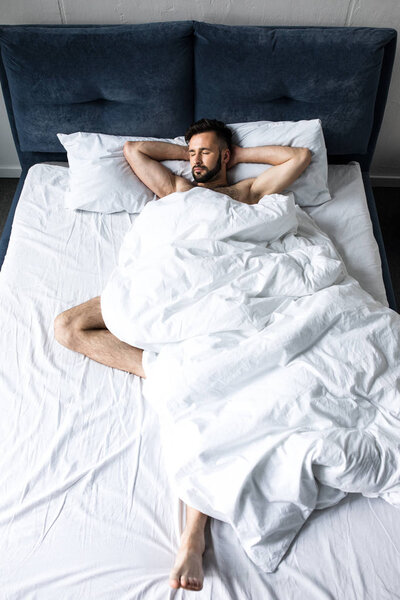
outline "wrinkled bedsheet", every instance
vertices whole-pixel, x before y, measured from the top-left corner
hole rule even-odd
[[[249,558],[267,573],[276,569],[293,539],[314,509],[334,505],[349,492],[359,492],[368,497],[379,497],[400,506],[400,426],[399,361],[400,317],[367,294],[349,274],[330,240],[297,205],[291,195],[267,195],[256,205],[246,205],[205,188],[194,188],[186,193],[175,193],[145,207],[124,239],[118,262],[101,296],[104,323],[118,338],[145,350],[143,396],[160,414],[164,452],[169,474],[181,500],[232,526]]]

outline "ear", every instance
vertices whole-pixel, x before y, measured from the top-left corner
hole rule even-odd
[[[228,164],[230,159],[231,154],[229,149],[227,148],[223,150],[222,155],[222,161],[224,164]]]

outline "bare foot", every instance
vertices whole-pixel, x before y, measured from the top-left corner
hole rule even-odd
[[[176,589],[180,587],[190,590],[197,591],[202,590],[204,576],[202,566],[202,556],[205,547],[203,530],[201,533],[193,534],[188,536],[182,535],[181,541],[181,545],[178,551],[174,566],[170,573],[169,582],[170,586]]]

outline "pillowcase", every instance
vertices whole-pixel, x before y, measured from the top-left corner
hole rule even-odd
[[[77,132],[70,134],[58,134],[58,138],[67,151],[69,166],[69,189],[66,194],[65,204],[67,208],[109,213],[123,211],[134,213],[140,212],[147,202],[157,197],[139,180],[130,167],[123,154],[123,146],[126,141],[138,141],[142,140],[161,141],[185,145],[184,135],[173,139],[129,136],[115,136],[106,134]],[[267,121],[233,124],[228,125],[233,131],[233,143],[242,146],[281,145],[307,147],[312,151],[312,161],[305,171],[286,191],[292,191],[299,206],[316,206],[331,199],[327,183],[328,174],[326,150],[320,119],[313,120],[272,122]],[[257,176],[273,165],[246,163],[241,163],[227,171],[228,184],[233,184],[243,179]],[[162,163],[176,174],[193,181],[190,165],[189,161],[181,161],[175,160]]]
[[[166,139],[146,137],[119,136],[97,133],[78,132],[70,134],[56,134],[60,141],[67,151],[69,167],[69,187],[65,197],[65,204],[66,208],[106,213],[125,211],[129,213],[136,213],[141,211],[147,202],[156,198],[152,191],[144,185],[131,169],[123,153],[123,146],[126,141],[139,141],[143,140],[160,141],[186,145],[184,138]],[[192,181],[191,171],[189,161],[163,161],[164,165],[178,175],[186,177]]]
[[[312,120],[290,121],[273,122],[263,121],[227,125],[234,131],[233,144],[245,147],[251,147],[267,145],[276,145],[300,147],[308,147],[312,153],[311,163],[298,179],[286,189],[294,193],[296,203],[302,206],[317,206],[331,199],[328,187],[328,169],[326,148],[320,119]],[[246,163],[241,163],[227,171],[228,184],[232,184],[246,178],[256,177],[273,165]]]

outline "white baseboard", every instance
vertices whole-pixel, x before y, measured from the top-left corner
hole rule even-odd
[[[17,166],[9,166],[7,167],[0,167],[0,178],[19,178],[21,174],[21,167]]]
[[[400,187],[400,175],[393,175],[387,176],[389,175],[375,174],[377,175],[370,174],[371,185],[374,187]]]

